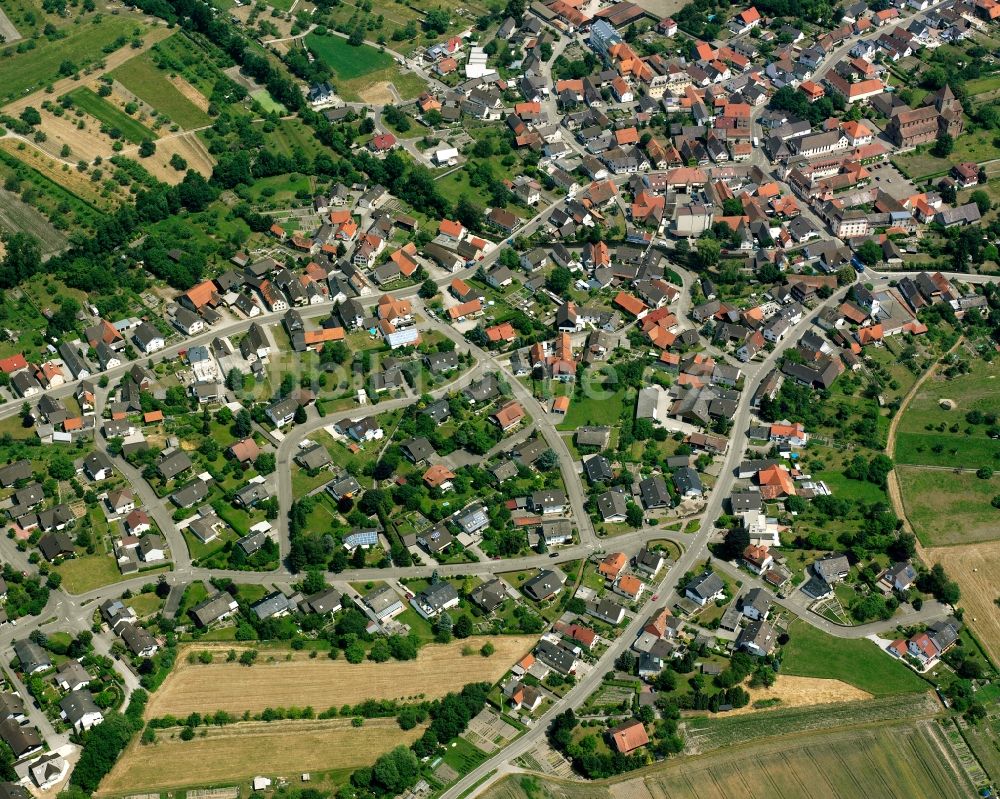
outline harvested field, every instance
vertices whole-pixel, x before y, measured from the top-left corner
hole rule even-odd
[[[1000,616],[995,601],[1000,595],[996,577],[1000,572],[1000,541],[956,547],[940,547],[925,550],[925,559],[930,564],[941,563],[950,577],[958,582],[961,590],[960,604],[965,610],[964,621],[970,625],[994,663],[1000,662]]]
[[[211,175],[215,160],[194,131],[181,134],[171,135],[156,142],[156,152],[148,158],[138,159],[136,148],[128,149],[124,152],[137,160],[155,177],[170,184],[176,184],[183,180],[186,170],[182,171],[175,170],[169,163],[172,156],[177,153],[188,163],[188,169],[193,169],[207,178]]]
[[[750,704],[727,715],[734,715],[758,712],[753,706],[754,702],[779,699],[781,703],[774,708],[790,708],[855,701],[870,699],[872,695],[840,680],[793,676],[780,674],[771,688],[747,688],[751,698]]]
[[[39,172],[74,195],[98,208],[105,209],[116,204],[101,196],[97,185],[90,180],[89,176],[71,168],[64,170],[62,164],[31,146],[27,146],[24,150],[19,150],[16,140],[8,138],[0,140],[0,147],[16,158]]]
[[[31,206],[24,203],[16,194],[0,189],[0,232],[27,232],[37,237],[45,254],[57,252],[65,246],[66,239],[41,213]]]
[[[178,75],[172,76],[168,75],[167,78],[181,93],[185,98],[201,110],[207,113],[210,105],[209,100],[184,78]]]
[[[974,789],[949,761],[950,751],[935,722],[925,721],[862,731],[846,731],[832,735],[785,738],[705,756],[673,758],[630,777],[596,783],[576,783],[549,777],[511,776],[497,783],[483,795],[488,799],[733,799],[867,799],[875,795],[889,799],[955,799],[973,795]]]
[[[91,162],[98,156],[106,158],[114,154],[112,138],[100,132],[100,121],[90,116],[82,117],[85,127],[81,129],[77,128],[77,118],[73,113],[61,117],[42,111],[43,123],[47,138],[44,143],[37,145],[55,159],[67,161],[74,165],[81,160]],[[64,160],[59,154],[63,145],[70,147],[70,154]]]
[[[342,659],[311,658],[305,653],[293,653],[292,661],[285,661],[286,650],[274,650],[274,663],[267,662],[270,651],[262,650],[256,665],[247,668],[236,663],[187,664],[186,652],[179,653],[176,667],[160,689],[150,696],[146,717],[161,717],[168,714],[184,716],[193,711],[208,712],[221,709],[234,713],[263,711],[266,707],[313,706],[318,713],[330,707],[358,703],[366,699],[402,699],[419,696],[434,698],[472,682],[497,680],[537,639],[530,636],[502,636],[498,637],[474,637],[444,645],[428,645],[422,648],[416,661],[351,664]],[[488,640],[497,649],[490,658],[482,658],[477,651]],[[464,656],[460,652],[470,646],[475,654]],[[190,648],[200,652],[211,647],[194,645]],[[224,653],[230,647],[218,647]]]
[[[162,791],[185,787],[244,781],[260,773],[297,780],[301,773],[348,769],[371,764],[379,754],[401,744],[409,744],[423,733],[422,727],[403,732],[394,719],[367,720],[362,728],[353,728],[348,719],[241,723],[220,728],[208,728],[206,736],[186,742],[160,731],[157,743],[144,746],[134,742],[102,783],[96,795],[103,796],[144,791]],[[179,737],[179,728],[172,733]]]
[[[15,42],[23,38],[21,34],[0,7],[0,41],[10,44]]]

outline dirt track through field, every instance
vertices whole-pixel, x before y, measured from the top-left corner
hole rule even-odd
[[[297,779],[301,773],[354,768],[373,763],[378,755],[396,746],[409,744],[424,732],[422,727],[403,732],[394,719],[367,719],[362,728],[353,728],[349,719],[317,721],[290,721],[243,723],[217,728],[204,728],[206,735],[186,742],[179,739],[179,728],[158,732],[158,742],[151,745],[131,744],[95,794],[101,796],[241,782],[260,774]]]
[[[416,661],[350,664],[342,656],[334,661],[322,654],[311,660],[306,653],[294,653],[291,661],[285,661],[285,650],[261,650],[256,664],[251,667],[223,662],[229,647],[191,645],[178,654],[176,669],[150,698],[146,718],[223,710],[234,713],[259,712],[268,707],[313,707],[317,712],[370,699],[397,699],[436,698],[472,682],[495,682],[538,640],[531,636],[499,636],[495,637],[473,637],[446,645],[423,646]],[[187,652],[212,650],[217,661],[209,665],[187,664]],[[488,640],[495,648],[495,654],[484,659],[478,651]],[[470,647],[473,654],[462,656],[465,647]],[[267,662],[272,655],[276,662]]]

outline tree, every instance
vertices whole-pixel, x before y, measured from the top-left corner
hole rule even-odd
[[[954,148],[954,140],[952,136],[946,132],[942,132],[937,137],[931,151],[934,156],[940,158],[947,158],[952,152]]]
[[[542,452],[541,454],[534,464],[539,471],[550,471],[558,465],[558,455],[550,448]]]
[[[697,256],[698,264],[703,268],[710,268],[716,266],[719,261],[721,253],[721,246],[717,240],[709,238],[700,238],[696,244]]]
[[[419,760],[412,750],[404,746],[399,746],[379,757],[371,769],[371,781],[370,786],[378,795],[394,796],[402,793],[417,783],[420,771]]]
[[[462,614],[455,623],[452,630],[455,637],[459,639],[469,638],[473,631],[473,626],[471,617],[467,614]]]
[[[252,418],[248,410],[241,408],[236,415],[233,427],[233,435],[239,439],[247,438],[252,433]]]
[[[869,267],[873,267],[882,260],[883,254],[881,247],[872,240],[867,240],[855,251],[855,255],[860,262]]]
[[[348,38],[348,42],[351,46],[358,47],[362,46],[364,44],[365,34],[365,27],[359,23],[353,30]]]
[[[307,414],[304,405],[298,405],[293,416],[293,420],[295,424],[304,424],[307,420]]]
[[[424,27],[432,33],[445,34],[450,23],[450,14],[444,9],[438,8],[427,11],[424,18]]]
[[[156,145],[152,140],[144,139],[140,144],[138,153],[140,157],[145,158],[152,156],[156,151]]]
[[[557,266],[552,271],[546,279],[547,286],[551,291],[560,296],[564,296],[572,281],[572,272],[565,267]]]
[[[436,640],[440,643],[447,643],[452,639],[453,625],[453,621],[450,615],[446,612],[442,612],[438,618],[435,626]]]
[[[27,233],[17,232],[8,236],[5,241],[6,254],[2,262],[0,270],[0,288],[11,288],[33,275],[41,268],[41,249],[38,239]]]
[[[39,125],[42,122],[40,114],[37,109],[32,106],[27,106],[21,113],[19,117],[22,121],[31,126]]]
[[[422,283],[418,293],[421,298],[426,299],[432,298],[438,294],[438,287],[435,281],[429,278]]]
[[[634,528],[638,528],[642,525],[643,517],[642,509],[635,503],[629,502],[626,507],[626,521],[628,525]]]
[[[269,452],[259,454],[254,463],[255,468],[259,474],[265,475],[274,472],[276,467],[276,459],[274,454]]]
[[[970,198],[977,206],[981,214],[984,214],[991,209],[991,201],[989,195],[984,190],[976,190],[971,193]]]

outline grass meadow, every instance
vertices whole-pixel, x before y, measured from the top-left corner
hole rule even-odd
[[[130,35],[137,26],[136,19],[120,16],[104,16],[97,25],[92,19],[74,28],[67,28],[65,38],[53,41],[43,38],[39,40],[36,48],[3,60],[3,80],[0,89],[0,103],[4,103],[41,88],[59,78],[60,65],[68,61],[79,69],[103,57],[103,49],[121,37]]]
[[[110,74],[123,85],[123,86],[161,114],[186,130],[210,124],[211,118],[183,95],[167,78],[164,72],[154,64],[151,54],[147,53],[129,60]]]
[[[864,639],[837,639],[801,621],[796,620],[788,630],[790,640],[783,650],[782,672],[791,675],[838,679],[870,693],[876,697],[919,692],[929,690],[929,685],[912,671],[883,652],[873,643]]]
[[[147,139],[152,140],[157,138],[148,128],[96,94],[88,88],[83,87],[73,90],[69,95],[75,106],[89,114],[112,129],[117,129],[126,140],[137,144]]]

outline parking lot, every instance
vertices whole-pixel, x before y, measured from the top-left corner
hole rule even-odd
[[[891,162],[886,161],[870,165],[868,169],[872,176],[872,184],[893,198],[900,201],[919,192],[914,183],[904,176]]]

